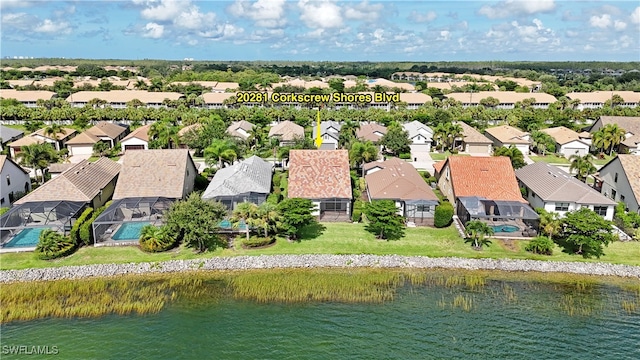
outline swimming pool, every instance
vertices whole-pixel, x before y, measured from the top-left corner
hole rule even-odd
[[[138,240],[140,237],[141,229],[145,226],[150,224],[150,222],[124,222],[112,237],[112,239],[117,241],[122,240]]]
[[[219,224],[219,227],[223,229],[232,229],[233,227],[232,223],[229,220],[225,219],[226,220],[222,220]],[[240,223],[238,227],[235,229],[242,230],[246,230],[246,224],[243,222],[245,221],[240,221]]]
[[[496,226],[491,226],[493,229],[495,233],[501,232],[506,233],[510,233],[519,231],[520,229],[519,227],[512,225],[498,225]]]
[[[46,227],[36,227],[32,228],[26,228],[21,231],[16,235],[8,242],[1,246],[4,248],[30,247],[36,247],[39,241],[40,233],[44,230],[49,228]]]

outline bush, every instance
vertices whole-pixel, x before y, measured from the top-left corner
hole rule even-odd
[[[361,200],[356,200],[354,203],[353,207],[352,216],[352,221],[357,223],[361,221],[362,219],[362,213],[365,205],[363,201]]]
[[[248,239],[244,239],[241,243],[243,247],[250,248],[255,248],[265,246],[271,244],[275,242],[275,238],[271,237],[264,237],[252,236]]]
[[[69,238],[57,232],[50,229],[41,231],[38,244],[35,250],[35,254],[38,259],[47,260],[63,257],[73,253],[76,248],[76,243]]]
[[[79,245],[81,243],[81,239],[79,235],[80,229],[80,228],[92,214],[93,212],[93,208],[88,207],[90,208],[85,209],[78,219],[75,222],[70,231],[69,238],[75,243]]]
[[[401,153],[399,156],[400,159],[406,160],[411,159],[411,154],[409,153]]]
[[[435,208],[434,219],[434,227],[441,228],[449,226],[451,224],[454,213],[453,205],[449,202],[444,201]]]
[[[3,207],[1,208],[0,209],[0,215],[1,215],[9,211],[11,209],[8,207]]]
[[[197,174],[195,179],[194,190],[196,191],[200,191],[204,190],[208,187],[209,183],[209,182],[208,178],[200,174]]]
[[[538,254],[548,255],[552,255],[553,249],[555,245],[553,241],[547,237],[542,236],[538,236],[531,240],[525,248],[526,251]]]
[[[201,175],[207,178],[213,177],[215,174],[217,170],[218,169],[212,168],[207,167],[202,171]]]
[[[266,202],[276,205],[279,203],[280,199],[280,195],[276,193],[272,193],[268,195],[266,199]]]
[[[82,224],[80,226],[79,236],[81,241],[86,245],[90,245],[94,240],[93,236],[92,225],[96,218],[106,209],[106,205],[96,210],[95,210],[90,218]]]
[[[273,174],[272,180],[273,188],[275,189],[280,187],[281,183],[281,174],[277,172]]]
[[[150,224],[145,226],[141,230],[141,235],[139,241],[140,248],[144,251],[149,252],[160,252],[168,250],[175,246],[176,242],[175,237],[170,236],[167,234],[166,227],[157,227]]]

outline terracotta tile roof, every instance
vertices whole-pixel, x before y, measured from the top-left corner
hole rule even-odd
[[[380,124],[375,123],[371,123],[367,124],[361,123],[359,128],[356,132],[356,136],[358,139],[362,139],[371,141],[375,143],[381,139],[383,135],[387,133],[387,128]]]
[[[552,165],[542,162],[537,162],[516,170],[516,177],[544,201],[567,202],[589,205],[614,205],[617,203],[598,192],[586,184],[560,169]]]
[[[107,158],[102,158],[95,162],[90,162],[86,160],[76,164],[72,167],[58,176],[48,181],[29,194],[15,202],[15,204],[44,201],[72,201],[89,202],[118,175],[121,165]]]
[[[111,122],[104,121],[100,121],[90,128],[85,131],[89,133],[98,137],[107,137],[113,140],[119,137],[123,133],[127,130],[126,128]]]
[[[76,133],[76,130],[71,128],[65,128],[61,128],[65,131],[64,132],[60,132],[56,134],[55,135],[55,139],[58,140],[63,140]],[[46,134],[45,132],[46,128],[43,128],[38,130],[32,134],[30,135],[37,135],[53,140],[52,135]]]
[[[94,144],[100,141],[100,139],[96,136],[86,131],[85,131],[67,142],[66,144],[69,145],[77,145]]]
[[[431,188],[414,167],[406,162],[396,158],[392,158],[383,162],[376,162],[375,166],[379,167],[382,169],[365,175],[365,178],[369,195],[372,199],[394,199],[406,201],[411,200],[428,200],[438,202],[438,199]]]
[[[148,132],[152,124],[148,124],[140,127],[136,129],[129,134],[124,138],[121,140],[124,141],[132,138],[136,138],[145,141],[149,141],[149,137]]]
[[[530,142],[528,139],[529,133],[520,130],[514,127],[507,125],[498,126],[486,129],[486,133],[487,133],[495,138],[499,141],[504,144],[529,144]]]
[[[433,174],[435,177],[435,174],[440,173],[444,166],[446,162],[446,160],[442,160],[444,161],[439,161],[434,163],[433,166],[435,173]]]
[[[582,141],[580,135],[576,132],[563,126],[558,127],[550,128],[540,130],[540,131],[549,135],[559,144],[562,145],[574,141]]]
[[[288,141],[293,141],[294,139],[299,137],[302,138],[304,137],[304,129],[303,127],[292,122],[288,120],[279,123],[271,128],[269,131],[269,137],[278,136],[281,140]]]
[[[467,124],[461,121],[456,122],[463,130],[463,137],[465,143],[475,143],[488,144],[492,144],[493,142],[474,128]]]
[[[29,174],[29,172],[25,170],[25,169],[12,159],[7,156],[8,155],[0,155],[0,171],[2,171],[5,165],[9,163],[11,163],[17,167],[19,169],[26,174]]]
[[[482,197],[492,200],[500,200],[526,202],[522,197],[510,159],[502,156],[490,157],[449,156],[446,162],[450,170],[450,174],[454,195],[456,197],[469,197],[473,196]]]
[[[182,198],[185,190],[189,184],[185,184],[186,171],[197,172],[196,167],[187,149],[155,149],[153,150],[144,150],[128,151],[122,158],[122,169],[114,193],[113,199],[145,197],[164,197],[176,199]]]
[[[333,198],[352,199],[352,194],[348,150],[291,150],[289,163],[288,198],[297,198],[318,199]]]

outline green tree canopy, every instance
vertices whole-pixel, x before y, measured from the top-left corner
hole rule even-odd
[[[408,136],[408,132],[403,129],[398,123],[392,123],[388,128],[386,134],[381,138],[380,143],[384,148],[386,153],[396,156],[400,155],[402,153],[407,153],[410,151],[410,147],[411,141]]]
[[[364,212],[367,218],[368,222],[365,229],[375,235],[380,239],[394,240],[404,237],[405,227],[404,217],[398,214],[398,209],[393,200],[375,200],[364,205]]]
[[[600,257],[604,255],[603,248],[618,238],[612,232],[613,230],[611,222],[605,219],[593,211],[587,208],[581,208],[579,210],[567,213],[562,220],[562,226],[557,236],[554,241],[568,253],[581,255],[585,258]]]
[[[278,210],[280,213],[280,230],[286,235],[288,239],[296,239],[300,236],[300,231],[306,226],[310,225],[317,221],[315,216],[311,214],[315,207],[311,200],[298,198],[288,198],[278,204]]]
[[[518,169],[523,167],[527,164],[525,163],[523,153],[513,145],[509,147],[499,147],[494,150],[493,156],[506,156],[510,158],[512,165],[514,169]]]

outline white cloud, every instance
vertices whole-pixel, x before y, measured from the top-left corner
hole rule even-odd
[[[450,31],[446,30],[442,30],[441,32],[440,30],[440,35],[438,39],[438,40],[447,41],[450,39],[450,35],[451,35]]]
[[[430,22],[436,19],[437,15],[434,11],[429,11],[426,13],[420,13],[416,11],[412,11],[408,18],[411,21],[419,23],[423,23]]]
[[[157,39],[162,37],[164,33],[164,26],[153,22],[151,22],[146,24],[144,28],[144,32],[142,36],[145,37],[150,38]]]
[[[344,13],[346,18],[349,19],[364,21],[375,21],[379,18],[382,11],[384,7],[382,4],[369,4],[367,0],[364,1],[356,5],[348,6]]]
[[[373,38],[372,43],[376,45],[380,45],[380,44],[384,43],[385,39],[384,34],[384,30],[379,28],[372,32],[371,35]]]
[[[633,12],[631,15],[631,22],[635,24],[639,24],[640,22],[640,7],[637,7]]]
[[[210,39],[217,40],[232,38],[236,37],[244,32],[244,29],[240,27],[237,27],[231,24],[221,24],[223,25],[218,25],[213,28],[206,31],[202,31],[198,33],[199,36]]]
[[[483,6],[478,12],[481,15],[483,15],[491,19],[500,18],[504,18],[513,16],[530,15],[540,13],[548,13],[554,11],[556,7],[555,0],[505,0],[507,1],[502,1],[492,6],[488,5]]]
[[[55,22],[49,19],[45,19],[44,21],[37,25],[34,29],[34,31],[39,33],[56,34],[68,34],[71,32],[71,28],[68,22],[60,21],[62,22]]]
[[[272,28],[284,26],[286,24],[285,9],[284,11],[285,0],[258,0],[252,3],[246,0],[238,0],[228,8],[231,14],[235,16],[248,18],[254,21],[258,26]]]
[[[600,16],[591,16],[589,23],[592,27],[595,27],[603,29],[607,28],[612,25],[612,23],[611,16],[608,14],[604,14]]]
[[[328,0],[317,1],[305,0],[299,0],[298,5],[301,12],[300,18],[309,28],[321,28],[325,29],[342,27],[343,21],[340,7],[332,1]]]
[[[174,19],[173,22],[176,26],[187,29],[195,30],[205,28],[209,26],[214,22],[216,17],[214,13],[210,12],[206,13],[201,13],[197,6],[191,6],[185,11],[180,12]]]
[[[32,6],[34,3],[34,1],[14,0],[0,0],[0,9],[13,8],[20,8]]]
[[[625,22],[619,20],[615,20],[614,25],[614,29],[617,31],[622,31],[626,29],[627,25]]]
[[[142,18],[158,21],[168,21],[174,19],[182,12],[184,8],[190,6],[190,1],[172,0],[161,0],[157,1],[149,0],[144,4],[148,7],[141,11]],[[142,4],[142,2],[134,0],[134,4]]]

